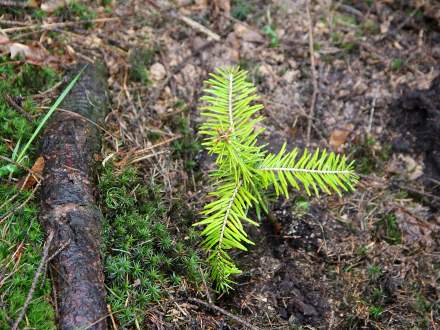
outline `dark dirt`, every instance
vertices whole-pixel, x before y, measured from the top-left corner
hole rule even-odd
[[[440,180],[440,77],[437,77],[432,83],[429,89],[406,92],[392,107],[393,115],[394,118],[393,123],[394,128],[402,134],[394,141],[393,145],[396,152],[404,152],[414,154],[419,154],[423,153],[425,157],[425,168],[424,172],[426,184],[432,187],[435,184],[429,179]],[[436,194],[440,193],[437,189]]]

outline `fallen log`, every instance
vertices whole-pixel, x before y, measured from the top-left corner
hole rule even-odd
[[[100,66],[88,65],[83,72],[79,80],[53,116],[44,133],[42,147],[42,155],[45,161],[41,198],[41,211],[40,218],[47,233],[54,232],[50,255],[57,253],[50,263],[56,297],[56,305],[59,329],[107,329],[104,279],[100,255],[100,240],[102,215],[95,203],[93,183],[94,179],[95,157],[100,149],[100,138],[97,126],[103,122],[108,106],[106,81],[104,68]],[[72,78],[85,66],[80,64],[73,72]]]

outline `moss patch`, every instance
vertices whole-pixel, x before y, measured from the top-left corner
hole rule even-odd
[[[30,202],[0,224],[0,325],[0,329],[9,329],[12,322],[16,319],[22,308],[32,283],[33,278],[40,262],[44,237],[42,229],[38,221],[38,209],[35,202]],[[25,319],[20,323],[20,328],[35,329],[56,329],[54,313],[51,303],[51,284],[45,277],[43,284],[40,280],[34,293],[32,301],[27,310]],[[11,185],[0,185],[0,217],[23,203],[30,193],[26,192],[20,192]],[[8,200],[19,194],[12,200]]]
[[[30,288],[36,270],[40,262],[44,237],[43,231],[38,221],[38,205],[33,201],[26,203],[24,207],[19,208],[29,196],[30,192],[19,191],[11,178],[7,179],[0,179],[5,181],[0,183],[0,329],[9,329],[11,325],[20,312]],[[51,69],[34,66],[29,64],[19,65],[8,63],[9,59],[1,56],[0,62],[0,115],[2,119],[0,125],[0,155],[10,158],[19,141],[24,144],[29,138],[39,121],[30,122],[10,106],[4,96],[9,95],[27,112],[31,115],[39,115],[31,95],[52,86],[57,79],[57,74]],[[36,329],[55,329],[54,312],[50,301],[51,286],[46,277],[43,282],[38,284],[24,319],[19,328]],[[24,165],[31,166],[36,146],[32,146]],[[4,215],[8,214],[13,209],[13,214],[9,217],[2,219]],[[0,159],[0,166],[7,165],[6,161]],[[20,171],[18,175],[24,174]]]
[[[108,293],[107,297],[117,320],[122,328],[130,327],[144,322],[145,314],[150,305],[168,297],[179,291],[184,291],[192,284],[197,286],[201,280],[200,268],[201,260],[194,249],[198,236],[189,226],[193,216],[190,210],[178,201],[171,205],[167,205],[163,202],[164,198],[161,187],[154,184],[146,185],[141,176],[134,168],[128,168],[117,175],[112,167],[108,165],[100,179],[100,187],[102,194],[102,205],[106,220],[104,226],[103,245],[102,249]],[[170,223],[171,214],[174,223],[172,227],[180,230],[172,229]]]

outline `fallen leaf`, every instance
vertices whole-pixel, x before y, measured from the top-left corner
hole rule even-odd
[[[229,0],[215,0],[213,1],[214,7],[214,17],[216,17],[216,22],[221,30],[222,30],[226,29],[229,24],[229,20],[231,7],[230,2]]]
[[[37,181],[35,177],[35,176],[30,173],[25,177],[24,177],[17,182],[16,186],[22,189],[30,189],[34,187],[36,185]],[[45,163],[44,159],[42,156],[38,157],[31,169],[32,173],[33,173],[38,176],[42,176],[44,168]]]
[[[423,175],[424,169],[424,165],[422,160],[417,161],[417,160],[412,157],[408,155],[399,154],[399,158],[405,163],[406,173],[408,174],[408,178],[411,180],[415,180]]]
[[[329,144],[332,148],[336,150],[345,143],[349,135],[353,129],[353,125],[352,124],[348,124],[341,128],[337,128],[333,130],[330,136],[329,143]]]
[[[154,63],[150,68],[150,72],[151,78],[153,81],[160,81],[164,79],[166,75],[166,70],[164,66],[162,64],[157,62],[158,63]]]
[[[440,231],[440,225],[431,220],[435,220],[430,214],[428,208],[418,205],[410,210],[400,209],[400,208],[394,211],[397,222],[402,233],[404,243],[409,246],[425,246],[429,247],[434,245],[434,235]]]
[[[0,41],[0,47],[7,50],[10,53],[11,59],[15,59],[16,57],[20,57],[28,63],[39,65],[46,65],[50,63],[59,63],[60,61],[57,57],[51,56],[48,52],[42,45],[38,43],[34,43],[31,45],[26,45],[21,43],[13,42],[8,41],[4,36]]]
[[[0,34],[0,45],[8,44],[10,42],[8,36],[1,33]]]
[[[231,8],[229,0],[214,0],[214,2],[215,10],[223,13],[224,15],[229,16],[230,14],[230,8]]]
[[[259,33],[255,31],[250,29],[244,25],[240,23],[236,23],[234,26],[234,31],[237,36],[241,39],[248,42],[260,43],[264,43],[265,42],[265,38]]]
[[[60,8],[67,6],[70,2],[73,2],[73,0],[50,0],[41,4],[40,8],[45,12],[50,13],[54,12],[55,11]]]

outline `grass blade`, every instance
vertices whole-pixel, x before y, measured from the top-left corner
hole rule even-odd
[[[21,151],[17,158],[17,163],[21,163],[25,156],[27,151],[41,130],[48,120],[74,86],[78,80],[84,70],[85,70],[86,66],[84,66],[76,76],[71,81],[68,85],[63,91],[51,107],[37,127],[28,141]]]

